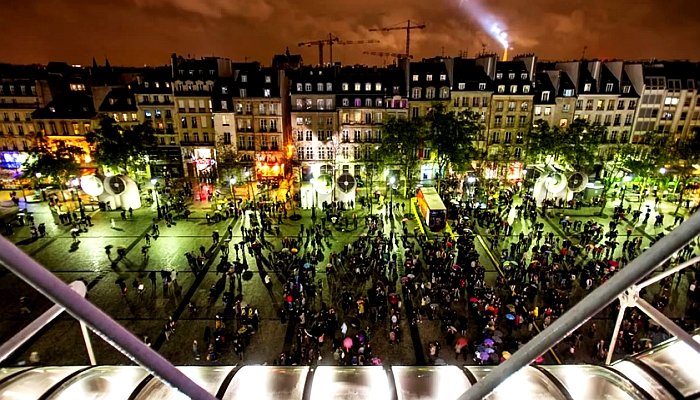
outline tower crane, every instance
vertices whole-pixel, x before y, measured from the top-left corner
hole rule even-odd
[[[412,59],[414,57],[413,56],[402,53],[387,52],[375,51],[364,51],[363,54],[369,55],[380,56],[384,58],[384,64],[386,64],[386,57],[396,57],[397,59],[406,58]]]
[[[383,32],[397,30],[406,30],[406,49],[405,54],[410,56],[410,34],[411,30],[416,29],[423,29],[427,26],[425,24],[411,25],[411,20],[408,20],[405,26],[400,26],[389,27],[377,28],[372,28],[368,30],[374,32],[380,31]]]
[[[326,45],[329,47],[330,59],[329,63],[333,63],[333,45],[345,45],[366,44],[370,44],[381,43],[377,40],[342,40],[338,37],[330,33],[327,39],[323,39],[305,42],[298,43],[298,47],[307,47],[318,46],[319,52],[319,64],[322,65],[324,60],[323,53],[324,48]]]

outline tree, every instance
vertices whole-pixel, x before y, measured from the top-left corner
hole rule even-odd
[[[690,182],[694,175],[695,167],[700,161],[700,128],[695,128],[689,136],[677,141],[671,148],[670,157],[677,162],[673,167],[678,171],[678,183],[680,187],[680,191],[678,199],[678,203],[673,215],[676,215],[680,209],[686,189],[690,186]]]
[[[427,127],[424,119],[420,118],[409,119],[392,117],[383,123],[381,143],[376,150],[376,156],[385,162],[400,166],[404,172],[406,183],[404,191],[405,197],[409,187],[413,187],[412,181],[418,161],[418,152],[420,148],[424,143],[427,135]]]
[[[441,179],[446,175],[447,167],[451,165],[457,169],[462,169],[469,163],[476,153],[473,143],[478,134],[483,128],[480,122],[480,114],[466,110],[461,112],[447,111],[442,103],[435,103],[427,116],[428,128],[428,140],[437,153],[438,177],[437,189],[440,193]]]
[[[599,147],[606,135],[606,128],[596,123],[592,124],[585,120],[581,119],[576,119],[566,127],[563,133],[563,142],[561,146],[561,156],[571,167],[578,171],[592,172],[594,165],[600,161],[599,156]]]
[[[130,127],[124,128],[117,124],[115,120],[108,116],[104,116],[100,121],[100,127],[94,131],[87,134],[86,139],[94,148],[94,158],[97,164],[117,171],[122,170],[125,174],[129,174],[129,166],[133,170],[145,168],[146,158],[149,148],[156,145],[155,131],[149,123],[143,123]]]
[[[64,184],[70,176],[78,175],[80,167],[79,157],[85,153],[80,147],[67,145],[63,142],[50,143],[45,137],[39,137],[37,146],[30,152],[30,156],[23,166],[24,175],[29,177],[40,176],[49,178],[52,183],[57,185],[63,190]]]
[[[559,159],[561,148],[564,143],[564,133],[562,129],[556,126],[552,127],[545,120],[539,120],[530,130],[528,137],[528,144],[527,157],[530,162],[536,163],[545,162],[549,156],[555,163]]]
[[[597,124],[590,124],[587,120],[577,119],[564,128],[550,126],[546,121],[540,120],[530,131],[528,145],[528,158],[534,162],[550,162],[557,163],[565,168],[569,168],[579,171],[591,172],[594,165],[599,161],[599,146],[606,133],[605,128]]]

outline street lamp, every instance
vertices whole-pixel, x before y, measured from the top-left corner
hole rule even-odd
[[[621,199],[620,207],[624,207],[624,201],[626,193],[627,185],[632,179],[632,175],[624,175],[622,181],[623,189],[621,193]]]
[[[153,186],[154,186],[153,191],[154,196],[156,203],[157,215],[157,219],[161,219],[162,215],[161,210],[159,204],[159,198],[157,189],[158,189],[159,184],[156,178],[154,178],[150,180]]]
[[[390,188],[391,192],[390,197],[390,208],[389,213],[390,217],[393,217],[393,195],[394,189],[395,177],[393,176],[392,175],[389,179]]]
[[[231,194],[235,205],[236,201],[234,186],[236,184],[237,180],[237,178],[235,177],[231,177],[229,181]]]

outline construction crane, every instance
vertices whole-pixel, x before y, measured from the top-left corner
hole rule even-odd
[[[406,30],[406,47],[405,54],[410,56],[410,31],[414,29],[423,29],[427,26],[425,24],[411,25],[411,20],[408,20],[405,26],[386,27],[380,28],[372,28],[368,30],[374,32],[380,31],[383,32],[397,30]]]
[[[307,47],[318,46],[319,52],[319,64],[324,65],[323,49],[326,45],[329,47],[330,63],[333,64],[333,45],[345,45],[366,44],[370,44],[381,43],[377,40],[350,40],[348,41],[340,40],[340,38],[330,33],[327,39],[324,39],[306,42],[301,42],[297,45],[300,47]]]
[[[397,59],[408,58],[412,60],[413,56],[402,53],[387,52],[375,51],[364,51],[363,54],[370,55],[379,56],[383,57],[384,61],[384,65],[386,65],[386,58],[389,57],[396,57]]]

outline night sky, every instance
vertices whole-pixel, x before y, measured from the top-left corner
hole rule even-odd
[[[283,52],[288,45],[292,52],[301,52],[307,64],[317,62],[317,48],[298,48],[296,43],[326,37],[330,31],[345,40],[379,39],[381,44],[334,46],[334,58],[346,63],[383,64],[382,58],[364,55],[361,51],[384,51],[403,52],[406,31],[368,32],[368,28],[397,25],[408,19],[427,24],[427,29],[412,31],[412,53],[418,58],[443,54],[453,55],[465,50],[470,57],[480,51],[483,43],[491,51],[502,52],[502,47],[478,21],[483,21],[487,27],[496,23],[509,33],[512,55],[534,51],[541,59],[580,59],[584,45],[588,47],[587,57],[637,59],[700,59],[700,2],[692,0],[330,0],[0,0],[3,22],[0,26],[0,62],[29,63],[57,60],[87,64],[94,57],[101,61],[108,57],[112,65],[160,65],[168,63],[171,52],[194,56],[219,55],[237,60],[257,60],[269,65],[273,53]],[[481,7],[479,14],[467,10]]]

